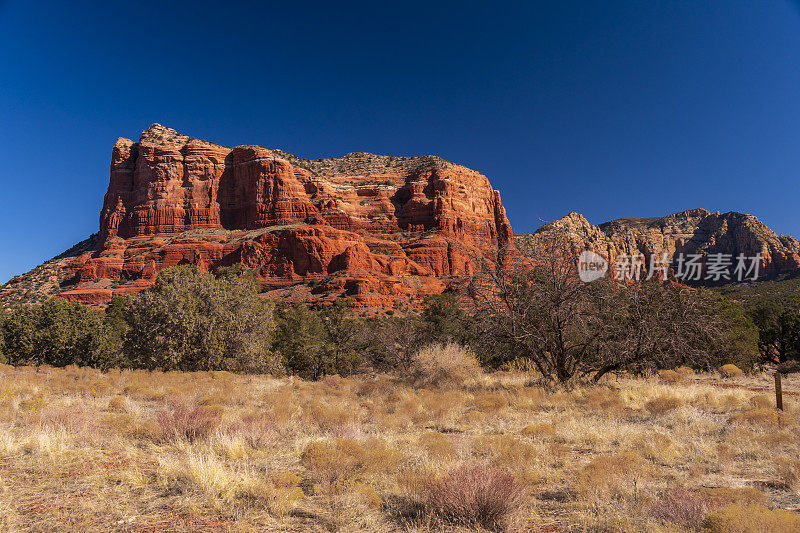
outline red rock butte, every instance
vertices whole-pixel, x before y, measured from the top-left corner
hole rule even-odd
[[[112,296],[129,294],[148,286],[161,270],[180,264],[194,264],[204,271],[238,263],[256,269],[267,296],[322,304],[340,296],[351,297],[358,308],[396,307],[458,286],[473,272],[477,258],[513,243],[512,230],[499,195],[483,174],[434,156],[398,157],[355,152],[339,158],[308,160],[280,151],[245,144],[230,148],[186,136],[155,123],[135,142],[121,137],[113,147],[109,185],[100,216],[99,233],[86,250],[80,250],[60,265],[63,280],[58,291],[63,298],[95,304],[107,302]]]

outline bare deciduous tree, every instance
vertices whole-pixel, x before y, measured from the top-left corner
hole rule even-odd
[[[523,258],[512,249],[499,250],[490,260],[484,259],[481,267],[472,280],[470,289],[475,305],[475,316],[483,331],[483,336],[503,358],[528,360],[546,379],[565,383],[586,379],[598,380],[608,372],[626,369],[668,365],[689,360],[700,366],[708,360],[707,348],[722,334],[722,324],[711,306],[688,289],[676,284],[657,281],[619,282],[608,276],[586,284],[578,277],[577,262],[581,244],[560,232],[538,234],[531,248],[530,258]]]

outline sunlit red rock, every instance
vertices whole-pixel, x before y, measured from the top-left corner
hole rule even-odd
[[[257,270],[269,296],[321,302],[343,295],[351,297],[361,307],[386,307],[438,293],[472,273],[477,258],[511,243],[512,231],[499,195],[482,174],[433,156],[397,157],[357,153],[334,159],[306,160],[278,150],[246,145],[229,148],[184,136],[155,123],[135,142],[120,137],[112,150],[111,175],[100,218],[100,228],[95,249],[73,258],[62,267],[71,274],[70,282],[62,287],[61,297],[99,304],[118,294],[127,294],[147,286],[162,269],[190,262],[204,271],[240,262]]]

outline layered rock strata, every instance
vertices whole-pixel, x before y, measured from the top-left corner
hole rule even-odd
[[[62,264],[63,278],[59,294],[65,298],[96,304],[145,288],[162,269],[191,262],[206,271],[240,262],[256,270],[268,295],[322,303],[339,296],[351,296],[359,307],[390,307],[441,292],[465,279],[475,269],[476,259],[512,243],[512,231],[498,192],[493,189],[485,175],[434,156],[398,157],[356,153],[333,159],[307,160],[284,152],[246,144],[229,148],[183,135],[155,123],[136,142],[120,137],[113,147],[109,184],[100,216],[99,231],[94,249],[74,256]]]

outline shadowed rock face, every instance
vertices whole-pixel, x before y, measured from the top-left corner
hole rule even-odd
[[[540,236],[552,232],[564,232],[576,246],[588,248],[603,255],[612,262],[621,254],[643,254],[647,263],[652,254],[660,257],[665,252],[669,258],[675,258],[679,254],[730,254],[735,258],[739,253],[751,258],[760,252],[762,259],[761,273],[766,277],[800,270],[800,243],[797,239],[786,236],[779,236],[753,216],[737,212],[715,214],[703,209],[693,209],[662,217],[619,219],[595,226],[591,224],[580,214],[572,213],[539,229],[535,234],[519,234],[514,237],[515,243],[522,253],[532,249]]]
[[[340,158],[309,161],[278,150],[246,145],[229,148],[185,136],[155,123],[135,142],[121,137],[113,146],[109,187],[104,200],[95,250],[63,259],[61,297],[101,304],[117,294],[125,294],[145,288],[162,269],[190,262],[204,270],[241,262],[258,270],[262,281],[275,297],[322,302],[340,295],[352,296],[360,307],[385,307],[441,292],[474,270],[474,257],[512,243],[512,231],[499,196],[484,175],[434,156],[398,157],[353,153]]]

